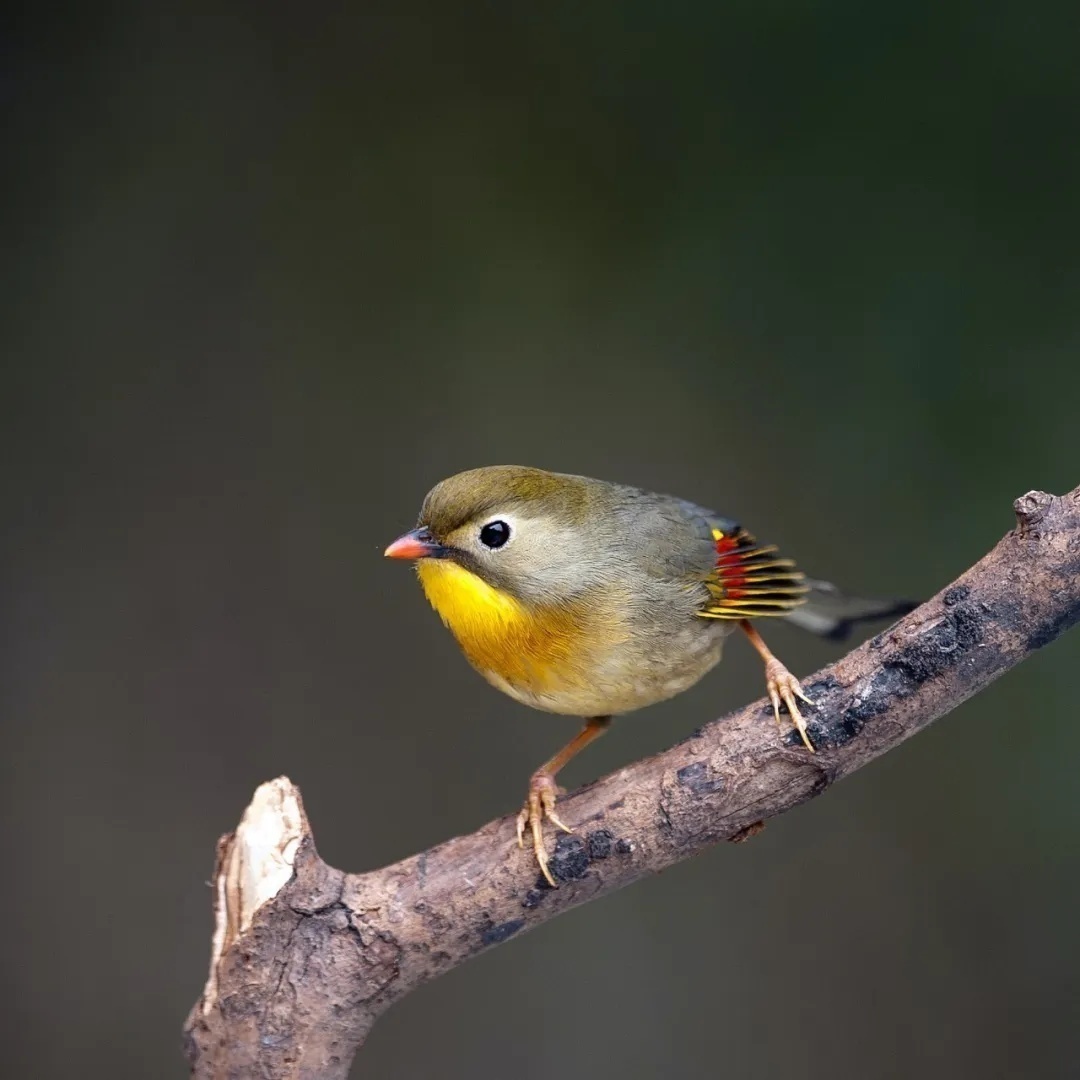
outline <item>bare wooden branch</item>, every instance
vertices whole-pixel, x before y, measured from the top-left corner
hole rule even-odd
[[[221,838],[215,875],[216,923],[209,980],[185,1027],[187,1052],[195,1077],[342,1078],[377,1016],[404,994],[475,955],[567,910],[690,856],[718,841],[751,837],[763,820],[791,809],[914,734],[1080,620],[1080,493],[1080,487],[1061,498],[1033,491],[1016,500],[1017,527],[975,566],[900,622],[803,682],[816,703],[809,729],[819,753],[808,755],[793,732],[781,737],[764,700],[706,725],[669,750],[620,770],[560,801],[560,813],[577,831],[559,837],[550,865],[562,887],[552,889],[540,878],[531,852],[517,849],[512,815],[376,872],[354,876],[329,867],[319,858],[297,789],[283,776],[260,787],[236,832]]]

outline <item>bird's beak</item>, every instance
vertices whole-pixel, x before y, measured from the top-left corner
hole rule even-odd
[[[445,554],[446,549],[436,541],[427,528],[417,528],[401,536],[388,546],[384,553],[385,557],[397,559],[417,559],[439,557]]]

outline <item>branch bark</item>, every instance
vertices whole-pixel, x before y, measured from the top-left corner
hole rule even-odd
[[[559,836],[550,865],[562,887],[551,890],[539,875],[530,851],[518,851],[512,815],[378,871],[358,875],[331,868],[319,858],[297,788],[284,776],[259,787],[236,832],[220,838],[214,879],[216,922],[209,979],[185,1026],[186,1052],[196,1078],[344,1079],[354,1055],[380,1013],[411,990],[472,957],[586,901],[595,899],[723,840],[745,840],[766,819],[794,808],[930,724],[1080,620],[1080,487],[1061,498],[1031,491],[1014,502],[1018,526],[961,577],[892,627],[803,682],[817,706],[808,717],[817,755],[807,754],[794,731],[780,738],[767,703],[761,700],[703,727],[665,752],[627,767],[560,800],[560,813],[577,831]]]

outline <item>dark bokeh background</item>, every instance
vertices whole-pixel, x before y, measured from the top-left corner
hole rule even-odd
[[[380,557],[439,477],[480,463],[523,462],[639,483],[715,505],[849,589],[916,596],[936,591],[1011,527],[1010,500],[1032,486],[1060,492],[1080,481],[1076,414],[1080,397],[1080,84],[1073,5],[779,3],[416,6],[389,16],[331,3],[183,17],[132,4],[44,10],[10,26],[0,87],[7,112],[4,286],[2,693],[3,709],[5,1076],[183,1077],[179,1028],[206,975],[212,850],[260,781],[285,771],[302,786],[323,856],[352,871],[375,867],[514,809],[529,773],[575,726],[501,698],[469,670],[406,570]],[[740,848],[723,848],[513,941],[410,997],[379,1024],[362,1056],[365,1077],[688,1078],[1064,1077],[1075,1069],[1079,950],[1074,637],[1066,637],[920,737]],[[681,699],[630,718],[567,772],[573,785],[675,741],[705,719],[762,693],[758,660],[735,642],[722,669]],[[773,645],[803,675],[837,651],[779,626]]]

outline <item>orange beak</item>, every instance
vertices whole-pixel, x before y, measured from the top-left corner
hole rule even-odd
[[[385,557],[397,559],[418,559],[436,557],[440,557],[446,553],[446,549],[436,541],[427,528],[417,528],[401,536],[388,546],[384,553]]]

